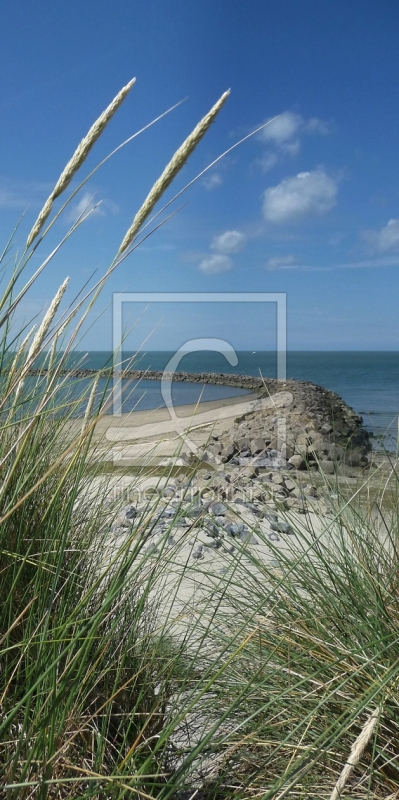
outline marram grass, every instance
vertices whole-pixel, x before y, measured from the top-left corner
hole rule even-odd
[[[113,100],[91,127],[86,136],[81,141],[70,160],[63,170],[54,188],[42,209],[38,217],[27,238],[26,247],[29,248],[42,229],[45,222],[51,212],[54,200],[66,189],[75,175],[82,165],[93,146],[103,132],[108,123],[123,102],[135,82],[134,78],[124,87],[123,87]]]
[[[21,331],[15,328],[15,311],[33,282],[23,282],[32,243],[42,229],[48,209],[84,161],[85,155],[132,84],[127,85],[95,124],[72,158],[28,237],[28,251],[5,281],[0,351],[0,468],[0,574],[2,593],[0,624],[0,796],[12,800],[36,798],[136,798],[194,800],[229,798],[393,798],[399,796],[399,571],[396,461],[392,465],[390,504],[384,507],[385,485],[379,495],[373,475],[374,513],[336,489],[338,498],[324,519],[321,534],[314,531],[309,517],[290,539],[278,570],[257,559],[256,552],[236,558],[231,569],[217,579],[208,602],[199,602],[184,635],[177,635],[173,600],[190,566],[182,566],[170,595],[167,613],[161,600],[185,540],[166,550],[166,540],[173,532],[181,511],[178,507],[155,557],[148,545],[161,505],[148,501],[122,539],[111,538],[110,529],[124,501],[114,493],[115,477],[101,470],[105,444],[95,437],[96,423],[107,408],[107,387],[101,394],[96,379],[76,394],[62,373],[87,310],[79,301],[60,316],[59,306],[68,289],[64,281],[41,325]],[[224,94],[172,159],[135,218],[119,250],[125,252],[166,187],[201,138],[226,98]],[[48,370],[45,377],[30,378],[26,365],[41,356]],[[42,261],[50,269],[55,253]]]
[[[209,128],[229,96],[230,92],[226,91],[208,113],[198,124],[176,152],[158,180],[156,181],[135,217],[120,246],[118,251],[118,255],[124,252],[129,246],[144,222],[148,217],[155,205],[162,196],[175,177],[180,171]]]

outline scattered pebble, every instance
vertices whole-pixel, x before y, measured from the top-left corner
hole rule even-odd
[[[268,539],[271,541],[280,541],[280,538],[276,532],[272,532],[268,534]]]
[[[211,507],[211,509],[213,513],[216,517],[219,516],[223,516],[225,515],[227,511],[227,507],[222,503],[214,503]]]
[[[167,508],[162,512],[162,516],[166,518],[173,518],[176,514],[177,513],[176,509],[172,508]]]
[[[280,532],[286,534],[293,534],[294,532],[291,526],[286,522],[282,520],[281,521],[277,520],[270,523],[270,525],[272,529],[272,531]]]

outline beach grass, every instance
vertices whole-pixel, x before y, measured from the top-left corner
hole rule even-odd
[[[115,491],[115,475],[102,469],[105,445],[95,438],[96,425],[107,409],[107,388],[100,394],[96,380],[84,383],[80,392],[61,374],[84,321],[118,256],[93,291],[63,312],[64,281],[38,329],[17,329],[14,315],[36,279],[57,255],[46,256],[30,278],[31,253],[47,245],[44,225],[55,200],[70,180],[61,180],[29,233],[26,250],[9,273],[5,267],[1,302],[0,557],[2,609],[0,623],[0,796],[11,800],[37,798],[148,798],[191,800],[230,798],[393,798],[399,796],[399,631],[398,510],[396,461],[390,465],[388,505],[386,483],[375,473],[358,487],[327,484],[331,508],[316,527],[310,514],[290,522],[294,529],[283,552],[267,542],[273,560],[266,561],[242,545],[223,573],[215,575],[210,589],[188,604],[178,602],[182,584],[193,576],[192,562],[182,559],[192,528],[167,547],[182,518],[196,466],[187,479],[187,495],[174,509],[158,549],[151,548],[151,536],[165,501],[162,491],[146,500],[128,517],[123,496]],[[220,100],[178,152],[144,202],[119,250],[125,257],[153,206],[223,104]],[[66,176],[73,176],[93,143],[88,135],[69,163]],[[32,378],[28,369],[41,357],[47,374]],[[90,131],[101,132],[111,114],[101,116]],[[127,86],[109,107],[113,112],[127,94]],[[210,578],[198,563],[194,580]],[[10,239],[1,258],[5,264],[13,246]],[[172,481],[172,470],[162,476],[162,487]]]

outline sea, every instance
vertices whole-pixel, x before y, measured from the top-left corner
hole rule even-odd
[[[313,383],[338,393],[349,406],[362,415],[364,424],[373,437],[373,446],[378,449],[396,450],[398,440],[399,384],[399,352],[331,351],[292,351],[287,353],[287,377]],[[224,372],[232,374],[243,374],[273,378],[277,376],[277,361],[275,352],[265,351],[236,351],[238,362],[236,366],[231,366],[225,355],[215,352],[200,351],[185,354],[179,363],[178,370],[192,373],[211,372]],[[172,385],[172,398],[175,406],[247,394],[246,390],[232,387],[174,381]],[[138,382],[124,380],[122,412],[163,407],[164,403],[159,381],[142,380]],[[174,355],[171,351],[150,351],[134,353],[123,352],[123,364],[130,362],[133,369],[164,370]],[[86,368],[99,369],[112,364],[112,353],[104,351],[92,351],[86,354],[74,353],[74,359]]]

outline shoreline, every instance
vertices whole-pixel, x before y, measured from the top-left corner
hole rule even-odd
[[[95,429],[103,433],[110,427],[114,425],[118,425],[123,428],[128,427],[137,427],[151,423],[157,424],[170,420],[171,416],[168,408],[164,406],[160,408],[133,410],[116,416],[111,414],[104,415],[98,422]],[[177,417],[183,419],[191,419],[197,414],[210,411],[216,412],[220,409],[231,408],[231,417],[237,416],[233,407],[239,405],[245,402],[256,402],[259,398],[259,394],[254,392],[247,395],[239,395],[213,400],[208,400],[196,403],[173,406]]]
[[[110,381],[114,378],[125,381],[153,381],[158,383],[173,381],[181,384],[185,383],[231,387],[242,389],[249,392],[273,393],[283,386],[295,391],[301,387],[305,391],[309,387],[319,392],[328,394],[330,398],[334,398],[334,402],[341,402],[361,419],[364,427],[369,433],[371,438],[375,437],[383,442],[387,438],[387,450],[392,453],[396,447],[392,444],[391,421],[387,428],[376,426],[367,421],[367,417],[375,413],[363,411],[358,406],[356,411],[338,393],[326,388],[320,383],[292,378],[282,381],[272,378],[255,376],[251,374],[239,374],[208,372],[165,372],[161,370],[135,369],[113,372],[112,368],[105,369],[78,369],[72,370],[66,369],[60,370],[59,375],[63,378],[68,377],[74,380],[91,378],[95,376]],[[44,369],[30,369],[28,375],[32,377],[37,376],[46,376],[48,370]],[[372,447],[377,451],[385,451],[381,442],[379,446]],[[185,407],[176,401],[176,409]],[[234,398],[232,393],[231,398],[227,397],[227,401]],[[383,411],[383,414],[394,414]],[[220,399],[214,402],[222,402]]]
[[[362,423],[361,415],[356,412],[335,392],[312,382],[293,379],[279,380],[275,378],[259,377],[248,375],[239,375],[227,373],[213,373],[205,372],[199,373],[152,371],[148,370],[134,370],[122,371],[83,369],[77,370],[59,370],[59,376],[79,379],[90,377],[127,379],[138,380],[171,381],[230,386],[243,389],[254,390],[262,396],[269,396],[274,394],[278,391],[289,391],[302,402],[307,393],[311,399],[312,410],[315,404],[316,395],[323,406],[327,405],[347,417]],[[44,369],[30,369],[27,374],[32,377],[37,376],[46,376],[48,371]],[[204,402],[223,402],[222,400]],[[231,398],[225,398],[228,402]]]
[[[241,396],[181,406],[135,411],[116,416],[104,415],[97,424],[98,437],[105,436],[111,453],[108,460],[118,461],[120,466],[160,464],[168,465],[177,456],[181,466],[203,461],[216,466],[220,464],[258,469],[271,468],[304,470],[307,466],[329,474],[346,469],[366,469],[369,465],[367,454],[371,449],[369,434],[363,426],[361,417],[336,394],[310,383],[295,381],[263,381],[256,379],[261,388],[245,397]],[[238,382],[254,379],[249,376],[232,376],[218,375],[220,383],[226,378]],[[198,382],[204,380],[204,375],[197,375]],[[215,375],[207,374],[208,379],[215,379]],[[185,373],[187,381],[192,375]]]

